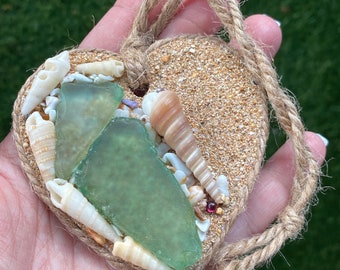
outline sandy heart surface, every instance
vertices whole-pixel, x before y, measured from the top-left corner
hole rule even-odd
[[[207,206],[212,200],[205,190],[203,202],[192,205],[198,220],[209,221],[210,225],[202,243],[202,257],[193,265],[186,268],[191,269],[203,269],[221,244],[226,233],[238,214],[243,211],[247,197],[251,190],[262,163],[268,127],[267,120],[267,105],[262,90],[254,82],[236,52],[219,39],[208,37],[182,37],[171,40],[156,42],[148,51],[149,67],[150,93],[166,89],[176,93],[204,159],[215,176],[224,175],[228,178],[229,195],[225,203]],[[50,194],[45,185],[46,180],[41,176],[44,174],[39,160],[34,153],[32,140],[28,138],[26,118],[37,111],[42,120],[48,120],[52,116],[46,112],[46,96],[31,109],[22,114],[22,111],[35,78],[40,71],[46,69],[46,64],[40,67],[27,81],[19,93],[13,113],[13,126],[17,136],[17,145],[24,169],[36,193],[55,213],[66,227],[99,254],[108,258],[111,264],[121,269],[139,269],[138,263],[117,253],[111,254],[116,242],[123,242],[116,238],[96,233],[78,220],[71,218],[50,201]],[[65,76],[72,74],[84,63],[103,62],[110,60],[121,60],[120,56],[107,51],[93,50],[71,50],[69,54],[70,67]],[[134,106],[141,107],[142,99],[133,95],[127,85],[126,73],[113,79],[124,89],[125,104],[120,106],[132,111]],[[201,187],[200,183],[195,179],[195,185]],[[130,239],[123,239],[127,243],[131,243]],[[180,266],[169,266],[180,270]],[[144,269],[149,266],[139,265]],[[161,211],[167,211],[166,207]]]
[[[149,56],[151,68],[150,74],[151,88],[162,87],[175,91],[179,96],[203,154],[211,167],[219,174],[224,174],[228,177],[230,197],[228,205],[222,209],[224,214],[212,216],[205,214],[206,218],[212,218],[212,225],[207,239],[203,244],[206,255],[218,249],[218,243],[233,222],[237,212],[243,211],[246,200],[261,166],[267,135],[267,106],[262,90],[253,83],[251,76],[244,66],[236,52],[219,39],[208,37],[182,37],[166,41],[161,41],[152,48]]]

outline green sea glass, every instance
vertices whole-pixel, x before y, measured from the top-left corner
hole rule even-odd
[[[177,181],[165,165],[157,156],[157,151],[149,137],[144,125],[140,120],[129,118],[114,118],[90,148],[88,156],[79,166],[75,172],[75,183],[77,187],[109,222],[115,225],[125,234],[131,236],[134,240],[152,253],[171,268],[178,269],[184,269],[193,264],[201,257],[202,249],[195,224],[195,215],[193,209]]]
[[[86,157],[89,147],[98,136],[112,118],[114,113],[121,101],[123,96],[123,89],[117,83],[107,82],[99,84],[75,81],[77,82],[65,83],[62,84],[60,94],[60,101],[57,107],[57,115],[55,127],[56,131],[56,157],[55,168],[57,177],[65,179],[69,179],[76,166]]]

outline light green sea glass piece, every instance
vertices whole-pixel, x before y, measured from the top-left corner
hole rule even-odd
[[[86,157],[89,147],[98,136],[112,118],[114,113],[121,101],[123,96],[123,89],[116,83],[109,82],[98,84],[82,82],[74,82],[70,83],[63,83],[61,87],[60,96],[60,101],[57,107],[57,115],[55,127],[56,129],[56,157],[55,168],[57,177],[65,179],[69,179],[73,171],[80,162]]]
[[[130,118],[114,118],[90,148],[88,156],[79,166],[75,172],[75,183],[77,187],[109,222],[115,225],[125,234],[130,236],[138,243],[150,251],[163,262],[174,269],[183,269],[195,263],[202,256],[202,248],[195,224],[195,215],[193,209],[177,181],[165,165],[157,156],[156,149],[151,141],[143,123],[139,120]]]

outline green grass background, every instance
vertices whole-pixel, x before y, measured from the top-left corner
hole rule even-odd
[[[339,215],[340,205],[338,190],[339,186],[340,167],[338,160],[340,149],[340,129],[339,125],[340,113],[340,57],[338,52],[340,39],[340,6],[338,0],[316,0],[304,1],[282,0],[273,1],[263,0],[250,0],[242,6],[243,14],[264,13],[274,17],[281,22],[284,37],[282,46],[275,60],[278,72],[282,79],[282,84],[292,91],[297,98],[302,109],[301,114],[308,129],[321,133],[329,139],[327,163],[322,170],[326,176],[322,178],[323,186],[331,187],[319,195],[319,203],[314,207],[308,217],[310,221],[307,230],[299,240],[287,244],[271,263],[262,268],[277,269],[340,269],[340,219]],[[19,89],[26,79],[46,59],[62,49],[77,46],[86,34],[114,2],[106,0],[73,1],[59,0],[43,1],[39,0],[2,0],[0,4],[0,140],[10,131],[10,116],[12,105]],[[272,153],[284,140],[282,132],[273,124],[268,153]]]

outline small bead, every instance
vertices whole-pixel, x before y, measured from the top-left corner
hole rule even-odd
[[[217,204],[214,202],[211,201],[207,203],[206,210],[208,213],[215,213],[217,209]]]

